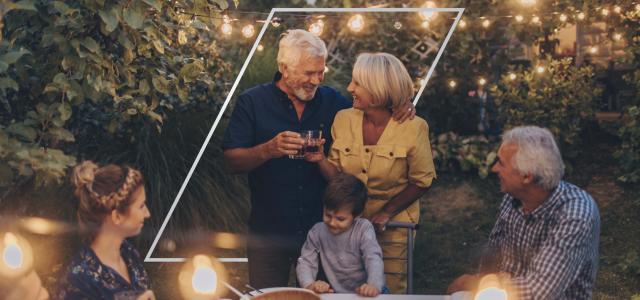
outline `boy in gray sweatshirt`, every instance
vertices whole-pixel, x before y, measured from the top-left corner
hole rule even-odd
[[[330,182],[325,190],[323,222],[317,224],[309,231],[307,239],[302,248],[296,269],[298,281],[301,286],[317,293],[356,293],[362,296],[376,297],[384,288],[384,268],[381,249],[377,241],[373,225],[367,220],[359,217],[363,212],[367,198],[367,188],[359,179],[351,175],[342,173],[337,175]],[[328,281],[316,280],[320,263]]]

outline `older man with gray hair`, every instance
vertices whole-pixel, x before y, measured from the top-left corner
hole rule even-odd
[[[247,247],[250,283],[257,288],[287,286],[291,267],[296,262],[309,229],[316,223],[322,221],[322,197],[326,183],[316,164],[308,161],[288,158],[302,148],[303,142],[298,132],[304,130],[322,130],[326,142],[323,150],[327,153],[332,142],[330,131],[337,111],[351,107],[350,103],[334,89],[320,85],[324,77],[325,63],[328,54],[324,41],[306,30],[288,30],[279,41],[279,50],[277,58],[278,69],[272,82],[255,86],[242,93],[236,103],[223,141],[224,157],[228,170],[235,173],[249,173],[249,184],[252,205],[249,220],[249,238]],[[411,104],[398,109],[394,116],[398,121],[415,116],[415,110]]]
[[[600,219],[597,205],[588,193],[572,184],[562,181],[564,166],[560,152],[550,131],[544,128],[532,126],[515,127],[504,134],[497,161],[491,170],[498,175],[502,192],[506,193],[500,207],[500,213],[489,238],[489,252],[497,256],[484,261],[494,261],[493,271],[498,271],[517,299],[591,299],[598,265],[598,250]],[[455,280],[449,287],[450,294],[461,290],[474,290],[482,273],[471,275],[464,275]]]

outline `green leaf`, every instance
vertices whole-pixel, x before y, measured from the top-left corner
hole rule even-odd
[[[225,10],[229,7],[228,6],[227,0],[215,0],[213,1],[221,10]]]
[[[193,63],[187,64],[182,67],[179,73],[180,76],[187,82],[189,82],[196,78],[204,71],[204,67],[201,61],[197,60]]]
[[[100,47],[96,41],[93,38],[89,37],[84,37],[86,38],[82,41],[82,45],[86,47],[89,50],[94,53],[98,53],[100,49]]]
[[[62,103],[57,109],[60,114],[60,118],[64,121],[66,121],[70,118],[72,114],[72,110],[71,106],[67,103]]]
[[[14,3],[14,9],[18,9],[27,10],[37,11],[36,6],[35,8],[34,1],[32,0],[23,0]]]
[[[161,123],[163,123],[163,119],[162,116],[150,110],[147,113],[148,116],[155,121]]]
[[[10,88],[16,91],[20,90],[18,84],[12,79],[7,77],[3,77],[1,78],[0,79],[0,89],[5,90],[8,88]]]
[[[48,131],[48,133],[55,139],[59,141],[74,142],[75,138],[73,134],[69,131],[63,128],[59,127],[55,128],[53,128]]]
[[[109,32],[111,32],[117,28],[119,16],[119,11],[114,7],[113,7],[107,10],[99,10],[99,15],[104,23],[105,23],[105,29]]]
[[[157,10],[160,11],[162,10],[162,2],[157,0],[142,0],[146,3]]]
[[[150,87],[147,80],[144,79],[139,82],[138,92],[142,95],[148,95],[149,91],[150,91]]]
[[[37,136],[37,132],[34,128],[23,125],[25,124],[19,123],[14,123],[10,125],[6,128],[7,132],[8,132],[21,137],[27,141],[32,142],[36,140]]]
[[[122,31],[121,30],[118,36],[118,42],[127,49],[132,50],[136,47],[134,45],[127,36],[126,32]]]
[[[143,27],[142,26],[144,21],[144,14],[142,10],[141,10],[139,6],[134,6],[123,10],[123,14],[122,14],[125,21],[129,26],[135,29],[139,29]]]
[[[152,83],[155,89],[159,92],[164,94],[168,94],[169,92],[169,81],[163,77],[159,76],[154,76],[152,80]]]
[[[21,49],[17,51],[12,51],[8,52],[0,57],[0,61],[1,61],[8,65],[15,63],[19,58],[26,54],[30,53],[29,51],[22,49]]]
[[[156,51],[161,54],[164,54],[164,46],[160,40],[156,39],[155,38],[152,42],[153,45]]]
[[[0,61],[0,73],[1,73],[5,72],[8,68],[9,65],[6,63],[2,61]]]

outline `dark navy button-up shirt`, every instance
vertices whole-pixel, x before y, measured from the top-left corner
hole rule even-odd
[[[249,184],[252,204],[249,225],[250,231],[254,234],[277,235],[301,239],[303,242],[309,229],[322,219],[322,197],[326,183],[316,164],[283,156],[266,162],[249,172]],[[324,150],[326,154],[332,142],[330,132],[335,115],[340,110],[351,107],[351,103],[335,90],[324,86],[319,87],[313,99],[307,102],[300,121],[291,102],[284,92],[277,87],[276,83],[282,76],[277,72],[273,82],[256,86],[247,90],[239,96],[223,139],[223,149],[248,148],[267,142],[283,131],[322,130],[322,134],[326,141]]]

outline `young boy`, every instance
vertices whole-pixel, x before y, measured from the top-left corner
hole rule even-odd
[[[338,174],[327,186],[324,197],[324,205],[323,222],[315,225],[309,232],[296,268],[298,281],[302,287],[312,290],[317,293],[356,293],[362,296],[375,297],[380,293],[384,285],[384,268],[381,248],[377,242],[374,227],[368,220],[359,217],[364,209],[367,197],[367,188],[361,181],[352,175],[344,174]],[[316,278],[320,262],[328,283]]]

